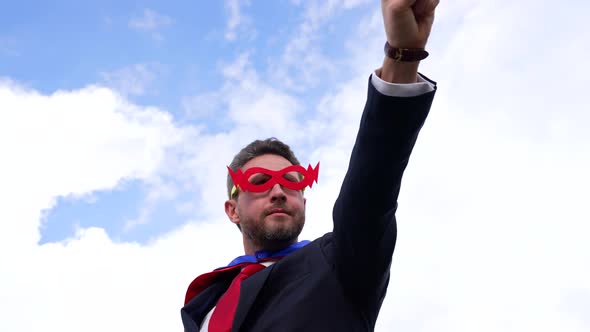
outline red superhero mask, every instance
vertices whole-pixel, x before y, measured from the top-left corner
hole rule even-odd
[[[307,169],[299,165],[292,165],[277,171],[275,171],[260,167],[252,167],[243,172],[239,169],[235,172],[228,166],[229,173],[235,185],[231,193],[232,198],[236,189],[239,187],[241,191],[262,192],[267,191],[277,183],[284,187],[294,190],[304,190],[306,186],[312,187],[313,181],[318,182],[319,166],[319,161],[315,168],[312,168],[310,164]]]

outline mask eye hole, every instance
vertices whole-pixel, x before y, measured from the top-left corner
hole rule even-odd
[[[290,172],[283,175],[283,178],[290,182],[297,183],[302,181],[303,180],[303,176],[301,173],[297,172]]]
[[[250,177],[248,181],[252,184],[255,185],[261,185],[267,182],[271,179],[271,176],[267,174],[263,173],[259,173]]]

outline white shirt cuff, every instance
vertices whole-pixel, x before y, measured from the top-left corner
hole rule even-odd
[[[381,94],[393,97],[413,97],[421,95],[429,92],[434,91],[435,88],[433,84],[425,79],[418,73],[418,82],[405,84],[393,83],[387,82],[383,80],[377,75],[377,70],[371,74],[371,82],[378,92],[382,93]]]

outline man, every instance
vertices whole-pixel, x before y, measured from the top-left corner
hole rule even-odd
[[[367,101],[345,179],[333,209],[334,230],[315,241],[296,242],[305,222],[305,202],[302,189],[311,186],[317,179],[319,165],[303,168],[288,146],[275,139],[253,142],[237,154],[228,168],[228,197],[224,207],[227,217],[241,229],[246,256],[239,257],[228,266],[198,277],[189,286],[181,313],[186,331],[372,331],[385,295],[396,237],[396,223],[395,214],[402,175],[419,132],[429,111],[436,88],[434,83],[417,74],[418,64],[427,54],[424,50],[431,29],[438,0],[382,0],[382,10],[387,38],[383,66],[371,75]]]

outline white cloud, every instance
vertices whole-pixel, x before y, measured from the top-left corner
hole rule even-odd
[[[229,41],[235,41],[239,30],[249,30],[250,39],[255,36],[255,31],[250,27],[251,23],[251,18],[243,13],[243,8],[247,6],[251,5],[251,1],[247,0],[225,0],[224,4],[229,16],[227,22],[226,26],[225,39]],[[242,39],[245,36],[241,36]]]
[[[181,139],[181,132],[175,128],[169,115],[154,108],[146,107],[142,108],[129,103],[109,89],[93,86],[75,91],[59,91],[46,96],[32,90],[26,90],[13,83],[1,83],[0,88],[1,103],[0,146],[4,159],[0,180],[2,202],[15,202],[6,206],[4,220],[28,216],[27,221],[13,225],[30,229],[25,233],[17,233],[28,238],[24,244],[34,244],[38,238],[38,220],[41,210],[50,208],[57,196],[82,196],[93,191],[111,189],[125,179],[146,179],[156,172],[164,156],[165,148],[174,144]],[[3,244],[24,240],[13,232],[1,232],[6,238]]]
[[[147,180],[148,191],[144,199],[144,201],[136,218],[126,220],[122,230],[125,232],[130,231],[138,226],[143,225],[148,223],[158,204],[163,201],[171,201],[178,197],[179,190],[176,185],[172,183],[168,183],[161,178],[157,177]]]
[[[583,87],[575,72],[586,72],[590,63],[585,59],[574,64],[554,60],[563,50],[575,48],[577,54],[590,54],[588,36],[562,36],[545,23],[551,20],[566,31],[579,20],[559,14],[563,9],[548,9],[535,2],[515,3],[474,4],[465,18],[458,12],[444,12],[445,21],[437,20],[435,33],[431,40],[432,57],[424,61],[422,71],[440,82],[439,90],[432,112],[418,144],[406,176],[399,210],[400,234],[389,293],[383,310],[392,315],[383,315],[380,324],[384,331],[394,326],[403,330],[480,331],[557,330],[582,331],[590,326],[589,319],[570,314],[563,301],[573,292],[582,301],[588,301],[590,271],[587,256],[590,248],[580,234],[590,231],[583,187],[590,185],[590,177],[584,169],[590,168],[590,155],[586,152],[590,137],[580,124],[590,120],[585,108]],[[535,52],[546,43],[556,46],[542,55]],[[497,50],[515,50],[508,54]]]
[[[303,18],[294,35],[288,38],[289,42],[285,45],[281,57],[270,62],[270,72],[275,83],[287,89],[299,92],[307,91],[312,88],[316,88],[322,77],[326,75],[335,75],[341,67],[342,58],[335,59],[326,56],[322,44],[322,31],[333,16],[342,11],[355,8],[370,2],[366,0],[355,0],[343,1],[330,0],[328,1],[310,1],[305,3]],[[341,36],[342,41],[347,40],[346,36]],[[301,4],[295,1],[296,6]]]
[[[0,174],[0,251],[2,255],[0,270],[2,276],[0,310],[3,314],[0,331],[33,331],[41,329],[55,331],[96,330],[134,330],[146,311],[142,309],[133,309],[132,303],[147,296],[145,292],[159,282],[154,277],[161,268],[174,260],[174,250],[162,257],[163,251],[151,254],[152,250],[133,244],[114,244],[101,229],[81,229],[76,237],[66,242],[37,245],[42,211],[52,208],[58,196],[74,196],[83,197],[93,192],[112,189],[124,181],[133,179],[148,180],[160,172],[167,150],[184,140],[185,130],[175,126],[170,115],[154,108],[134,106],[109,89],[93,86],[74,91],[59,91],[49,95],[44,95],[4,79],[0,84],[0,148],[2,154],[2,170]],[[152,295],[162,291],[163,298],[169,297],[168,303],[180,302],[174,294],[181,294],[191,273],[179,273],[172,294],[163,287],[148,292]],[[165,308],[159,312],[147,315],[161,320],[147,322],[141,329],[154,328],[161,330],[178,316]],[[29,312],[35,312],[36,319],[29,319]],[[95,319],[99,311],[101,316],[109,319]]]
[[[221,93],[217,91],[207,92],[197,95],[184,97],[182,101],[182,105],[185,115],[189,118],[198,121],[205,121],[215,117],[223,102],[223,97]]]
[[[128,26],[133,29],[150,34],[154,39],[160,41],[164,39],[160,31],[161,29],[171,25],[175,22],[171,17],[158,13],[153,10],[146,8],[143,12],[143,16],[135,17],[131,18],[128,23]]]
[[[118,92],[128,96],[136,95],[137,96],[148,94],[155,94],[154,85],[156,78],[164,73],[164,68],[162,65],[155,63],[150,63],[146,64],[134,64],[111,71],[105,71],[98,73],[107,86],[111,87]]]
[[[320,24],[324,21],[328,19],[335,14],[340,10],[345,9],[350,9],[371,3],[371,0],[347,0],[343,1],[333,0],[327,0],[322,1],[310,1],[306,9],[306,19],[308,24],[315,25]]]
[[[248,137],[254,137],[278,135],[294,139],[301,136],[296,134],[299,123],[297,117],[304,110],[302,104],[298,99],[271,86],[262,79],[250,62],[250,53],[246,52],[238,56],[233,63],[222,64],[222,72],[225,82],[223,86],[219,91],[207,92],[202,96],[197,96],[186,99],[185,107],[188,112],[195,112],[200,114],[202,109],[211,114],[210,105],[202,105],[201,103],[213,99],[217,100],[216,105],[223,113],[228,126],[235,127],[244,135]]]

